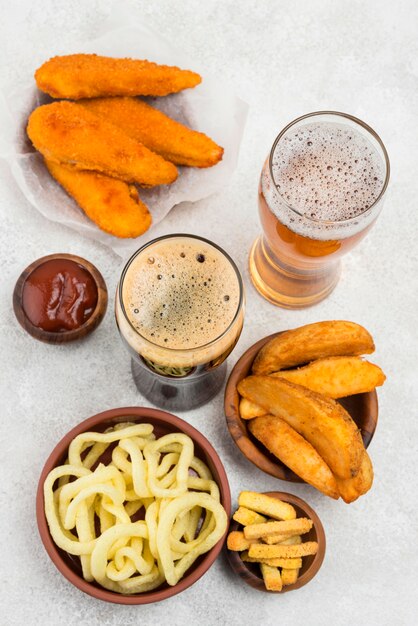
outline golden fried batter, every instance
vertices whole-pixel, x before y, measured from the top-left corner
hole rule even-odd
[[[121,129],[95,115],[79,104],[62,101],[38,107],[30,114],[27,130],[28,135],[35,147],[48,160],[69,165],[81,170],[93,170],[124,181],[149,186],[172,183],[177,177],[177,170],[175,166],[125,134]]]
[[[93,221],[104,231],[121,238],[136,237],[143,234],[150,227],[152,219],[147,207],[142,202],[135,187],[124,182],[95,172],[82,171],[46,160],[46,165],[53,178],[59,182],[69,195],[73,197],[89,218]]]
[[[79,101],[88,110],[102,117],[123,130],[126,134],[142,143],[151,150],[176,164],[197,167],[209,167],[214,165],[222,159],[223,149],[203,133],[192,130],[181,124],[139,99],[126,97],[120,98],[99,98]]]
[[[72,99],[91,98],[103,96],[133,96],[140,95],[163,96],[197,86],[201,81],[200,75],[191,71],[169,66],[161,65],[145,60],[136,60],[128,58],[114,58],[90,54],[74,54],[53,57],[36,70],[35,77],[38,88],[55,98],[65,98]]]

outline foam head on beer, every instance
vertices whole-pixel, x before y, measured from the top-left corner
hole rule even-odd
[[[285,226],[302,236],[320,239],[348,238],[367,226],[370,216],[365,214],[379,197],[385,183],[385,164],[377,148],[367,137],[354,127],[333,122],[320,121],[290,128],[278,142],[272,156],[271,169],[274,185],[266,174],[262,181],[263,191],[271,209]]]
[[[235,268],[227,256],[211,244],[196,238],[180,236],[164,238],[153,243],[134,258],[127,269],[123,282],[122,297],[125,312],[130,324],[139,336],[158,347],[174,351],[193,350],[204,347],[220,338],[231,326],[240,307],[241,285]],[[211,360],[215,353],[209,348],[206,355],[198,360]],[[154,358],[161,361],[161,351],[157,350]],[[179,360],[173,355],[173,363]],[[229,342],[235,339],[234,333]]]

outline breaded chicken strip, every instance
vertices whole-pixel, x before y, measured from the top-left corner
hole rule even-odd
[[[27,131],[28,135],[36,149],[48,160],[69,165],[81,170],[94,170],[115,178],[148,186],[172,183],[177,177],[177,170],[175,166],[125,134],[121,129],[95,115],[83,107],[75,103],[63,101],[37,107],[30,116]]]
[[[102,117],[120,128],[129,135],[166,159],[180,165],[199,167],[209,167],[214,165],[222,159],[223,149],[212,140],[204,134],[190,129],[172,119],[163,113],[137,98],[124,97],[120,98],[100,98],[85,100],[78,102],[90,111]]]
[[[161,65],[145,60],[138,60],[127,58],[114,58],[90,54],[74,54],[63,56],[56,56],[45,62],[35,73],[35,78],[38,88],[55,98],[79,99],[106,96],[133,96],[140,95],[163,96],[197,86],[201,81],[200,75],[191,71],[169,66]]]
[[[135,187],[124,182],[95,172],[85,171],[79,171],[69,167],[46,160],[46,166],[53,177],[79,205],[90,219],[94,222],[104,231],[121,238],[136,237],[143,234],[150,227],[152,219],[147,207],[142,202]]]

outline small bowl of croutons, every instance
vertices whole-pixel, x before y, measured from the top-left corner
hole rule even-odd
[[[250,491],[241,491],[238,500],[239,507],[235,512],[231,520],[226,546],[227,558],[233,570],[250,586],[263,592],[281,593],[298,589],[310,582],[318,572],[323,562],[326,548],[325,532],[319,517],[307,503],[295,495],[282,492],[274,492],[258,493]]]

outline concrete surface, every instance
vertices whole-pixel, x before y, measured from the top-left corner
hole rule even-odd
[[[35,492],[41,467],[55,443],[70,427],[92,414],[113,407],[145,404],[132,383],[128,357],[117,334],[111,307],[122,260],[105,248],[41,217],[23,198],[4,163],[0,161],[1,347],[0,397],[1,401],[1,613],[0,622],[6,626],[132,625],[136,624],[269,625],[413,624],[417,612],[416,573],[416,487],[415,470],[417,423],[417,262],[418,52],[417,28],[418,6],[414,1],[289,0],[262,2],[253,1],[124,1],[132,10],[132,20],[142,18],[189,55],[191,68],[195,58],[212,74],[220,73],[251,106],[239,164],[228,188],[204,201],[177,207],[152,234],[180,231],[192,232],[215,240],[232,254],[244,275],[247,291],[246,325],[229,365],[254,341],[271,332],[322,319],[350,319],[365,325],[374,335],[377,349],[373,359],[382,366],[389,380],[379,393],[380,411],[378,430],[369,450],[375,467],[376,479],[372,492],[352,505],[331,501],[307,486],[282,483],[254,468],[239,452],[226,431],[221,394],[207,406],[183,415],[213,442],[226,467],[235,504],[240,489],[288,490],[303,497],[314,507],[324,523],[328,542],[326,559],[318,576],[305,588],[283,596],[262,594],[247,587],[235,576],[222,556],[202,579],[186,592],[159,605],[130,608],[103,604],[82,594],[61,577],[49,560],[38,537],[34,508]],[[290,120],[303,113],[320,109],[346,110],[370,123],[385,141],[392,163],[392,177],[384,210],[368,238],[344,260],[342,279],[332,296],[312,309],[294,312],[277,309],[261,299],[249,283],[247,264],[248,249],[259,231],[256,198],[259,170],[275,135]],[[104,323],[89,339],[77,345],[53,347],[32,340],[17,324],[10,304],[14,283],[22,269],[36,257],[61,250],[85,256],[100,268],[109,286],[110,304]],[[110,0],[20,1],[2,0],[0,81],[24,86],[38,63],[53,54],[58,42],[70,45],[82,37],[95,37],[110,8]],[[55,38],[46,40],[42,33],[52,24]]]

